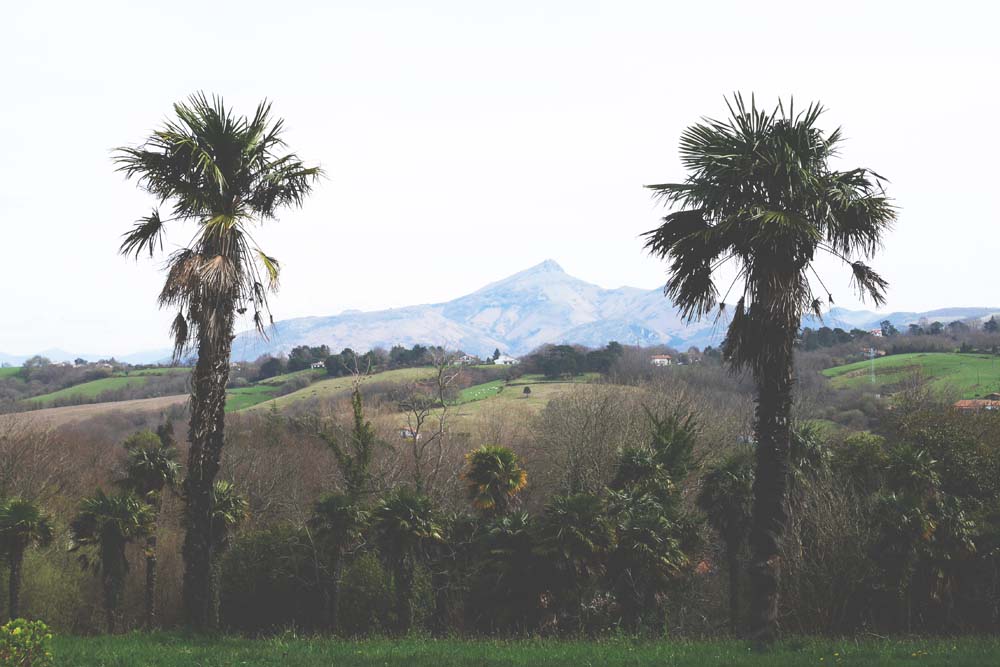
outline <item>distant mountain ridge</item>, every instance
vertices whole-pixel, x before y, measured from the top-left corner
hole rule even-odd
[[[452,301],[371,312],[347,311],[334,316],[298,318],[278,321],[266,342],[254,332],[242,332],[233,343],[233,359],[251,360],[265,353],[276,354],[286,352],[296,345],[329,345],[334,351],[348,346],[358,351],[395,345],[434,344],[483,356],[497,349],[520,356],[545,343],[566,343],[600,347],[613,340],[630,345],[663,344],[682,349],[693,346],[718,345],[724,336],[727,320],[686,323],[660,289],[621,288],[605,289],[569,275],[554,260],[548,260]],[[919,313],[904,312],[885,314],[834,308],[823,319],[826,326],[871,329],[887,318],[898,327],[925,317],[950,320],[989,316],[1000,312],[1000,308],[951,308]],[[816,320],[806,319],[805,326],[817,326]]]
[[[668,345],[682,350],[692,346],[718,345],[724,336],[728,320],[686,323],[660,289],[627,288],[605,289],[569,275],[552,259],[535,266],[485,286],[472,293],[447,302],[368,312],[353,310],[336,315],[288,319],[276,322],[266,341],[253,331],[242,331],[233,342],[233,360],[252,360],[263,354],[283,354],[298,345],[327,345],[336,351],[348,346],[358,351],[395,345],[434,344],[487,356],[495,349],[520,356],[545,343],[570,343],[598,347],[612,340],[631,345]],[[901,329],[924,318],[946,322],[1000,315],[1000,308],[945,308],[922,312],[901,311],[886,314],[835,307],[825,314],[822,324],[812,317],[805,318],[803,326],[873,329],[886,319]],[[153,363],[168,360],[169,348],[114,356],[129,363]],[[91,360],[112,355],[77,354],[58,349],[39,352],[57,362],[79,357]],[[0,355],[0,363],[20,364],[31,355]]]

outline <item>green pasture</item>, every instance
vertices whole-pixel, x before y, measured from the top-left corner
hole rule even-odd
[[[285,636],[268,639],[249,639],[230,637],[196,638],[170,634],[132,634],[123,636],[69,637],[56,636],[52,645],[56,665],[79,667],[330,667],[559,667],[722,666],[785,667],[809,665],[879,666],[914,665],[961,667],[1000,664],[1000,642],[997,638],[841,640],[803,638],[785,640],[767,652],[755,652],[743,641],[721,640],[700,641],[686,640],[637,641],[622,639],[599,641],[573,640],[477,640],[408,638],[396,640],[380,639],[361,641]]]
[[[880,389],[904,382],[916,375],[924,378],[937,390],[954,392],[962,398],[974,398],[994,392],[1000,392],[1000,357],[983,354],[937,353],[913,353],[881,357],[827,369],[822,372],[836,388],[862,389],[869,388]],[[873,366],[875,371],[874,384],[871,378],[871,370]]]
[[[260,384],[251,386],[239,388],[227,389],[226,412],[233,412],[251,407],[275,398],[277,387],[272,385],[265,385]]]
[[[131,387],[139,386],[146,383],[148,377],[141,375],[134,375],[126,376],[122,375],[104,378],[83,383],[31,398],[25,401],[49,407],[61,399],[77,399],[83,401],[91,400],[106,392]]]
[[[304,388],[275,399],[278,409],[282,408],[299,401],[317,398],[329,398],[350,391],[353,380],[352,376],[346,376],[317,381]],[[369,383],[389,382],[394,383],[405,383],[434,378],[435,369],[428,367],[420,368],[406,368],[376,373],[368,377],[364,382]]]

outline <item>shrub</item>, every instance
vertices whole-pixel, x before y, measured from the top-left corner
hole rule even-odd
[[[9,667],[48,667],[53,665],[50,643],[52,637],[46,624],[40,621],[30,621],[22,619],[15,619],[0,628],[0,664]]]

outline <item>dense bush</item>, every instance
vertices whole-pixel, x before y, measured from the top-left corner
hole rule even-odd
[[[49,667],[54,664],[50,647],[52,636],[46,624],[40,621],[29,621],[22,619],[15,619],[0,627],[0,663],[6,667]]]

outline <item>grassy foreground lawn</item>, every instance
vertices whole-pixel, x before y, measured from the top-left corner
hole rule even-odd
[[[783,641],[773,652],[759,654],[750,651],[745,643],[733,641],[684,641],[634,642],[625,640],[587,641],[528,640],[518,641],[479,641],[422,639],[353,641],[293,638],[257,639],[192,639],[170,634],[138,635],[86,638],[58,637],[53,641],[56,664],[77,667],[240,667],[318,667],[381,666],[385,667],[518,666],[563,667],[673,665],[709,666],[890,665],[1000,665],[1000,639],[986,639],[870,641],[804,639]]]

